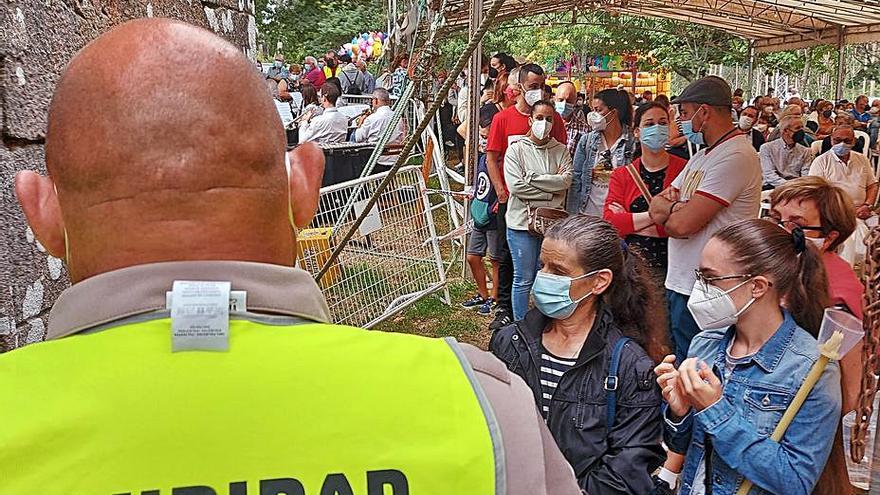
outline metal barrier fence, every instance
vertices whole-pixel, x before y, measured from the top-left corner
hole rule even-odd
[[[446,278],[432,213],[421,171],[418,167],[407,167],[400,170],[369,216],[345,247],[341,255],[323,278],[320,284],[335,323],[366,327],[375,325],[426,295],[445,288]],[[316,275],[336,246],[335,239],[343,237],[387,173],[382,173],[322,188],[317,216],[308,228],[301,231],[298,236],[299,266]],[[343,218],[346,203],[354,193],[358,196],[354,205]]]

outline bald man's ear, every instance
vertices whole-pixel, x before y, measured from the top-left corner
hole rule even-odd
[[[319,193],[324,173],[325,163],[323,151],[315,144],[311,142],[306,142],[288,153],[290,163],[289,184],[291,195],[293,218],[296,228],[305,228],[312,220],[316,212],[319,201]]]
[[[65,258],[65,229],[58,197],[53,181],[48,177],[44,177],[32,171],[20,171],[15,178],[15,191],[26,218],[36,238],[52,256],[59,258]]]

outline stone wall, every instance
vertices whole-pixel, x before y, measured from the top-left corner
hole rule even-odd
[[[62,260],[48,255],[27,226],[14,194],[12,184],[16,172],[27,169],[46,173],[43,148],[48,107],[55,84],[63,68],[74,54],[87,43],[114,25],[137,17],[171,17],[210,29],[237,45],[251,58],[255,56],[256,34],[253,0],[8,0],[0,6],[0,352],[44,339],[49,310],[59,293],[70,284]]]

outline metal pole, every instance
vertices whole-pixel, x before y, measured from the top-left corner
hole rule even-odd
[[[840,101],[843,97],[843,89],[845,77],[845,44],[844,29],[842,26],[838,28],[838,61],[836,85],[836,99]]]
[[[438,91],[434,100],[427,110],[425,115],[416,128],[405,140],[397,160],[383,180],[376,188],[361,213],[353,222],[348,231],[338,243],[320,271],[313,277],[318,283],[331,268],[373,207],[393,180],[399,169],[403,167],[416,143],[437,113],[442,102],[447,96],[453,83],[453,78],[458,76],[464,68],[472,52],[490,26],[505,0],[494,0],[479,27],[450,71],[450,75]]]
[[[740,65],[741,64],[737,63],[734,66],[734,79],[735,83],[734,86],[737,90],[741,88],[740,83]]]
[[[462,161],[464,165],[464,183],[465,189],[473,183],[472,178],[477,168],[479,139],[479,118],[480,100],[482,87],[481,83],[482,57],[482,43],[480,39],[473,51],[469,62],[467,78],[468,90],[468,114],[467,137],[465,147],[465,156]],[[468,40],[473,38],[483,19],[483,0],[471,0],[471,12],[468,28]],[[467,224],[469,213],[469,198],[464,199],[464,215],[463,222]],[[469,266],[464,255],[462,261],[462,270],[463,276],[468,277]],[[462,238],[462,245],[466,254],[469,236],[465,234]]]
[[[749,40],[748,53],[748,87],[747,89],[750,100],[752,100],[756,97],[755,84],[755,53],[754,40]]]

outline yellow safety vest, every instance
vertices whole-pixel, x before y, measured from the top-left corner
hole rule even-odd
[[[33,345],[0,356],[0,495],[427,495],[496,494],[496,466],[503,486],[503,468],[495,426],[470,369],[451,342],[316,323],[279,326],[239,319],[230,320],[230,352],[171,352],[171,324],[168,318],[128,324]]]

